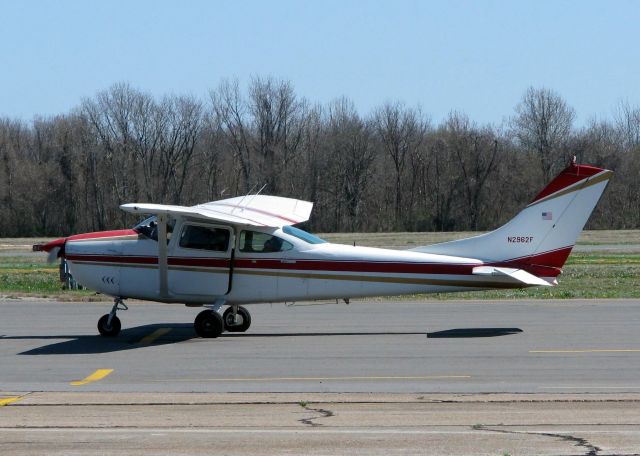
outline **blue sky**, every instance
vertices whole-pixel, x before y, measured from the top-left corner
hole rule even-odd
[[[156,95],[170,93],[195,95],[203,98],[225,78],[237,77],[244,86],[252,75],[273,76],[290,80],[299,95],[321,104],[341,96],[350,97],[363,115],[387,100],[400,100],[410,105],[419,105],[437,122],[453,109],[463,111],[479,123],[499,123],[511,113],[528,86],[551,88],[561,94],[577,112],[579,125],[594,117],[607,119],[620,99],[640,106],[640,1],[348,1],[118,1],[46,1],[0,0],[0,116],[26,118],[67,112],[86,98],[120,80]]]

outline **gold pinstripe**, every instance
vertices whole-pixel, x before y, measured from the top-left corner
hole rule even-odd
[[[540,203],[548,201],[589,187],[597,184],[606,180],[610,179],[614,172],[608,170],[595,177],[586,180],[582,183],[569,188],[559,191],[532,203],[526,207],[531,207]]]
[[[449,286],[456,286],[480,288],[521,288],[529,285],[522,283],[508,283],[504,282],[464,280],[440,279],[428,279],[401,277],[368,276],[354,275],[299,273],[268,271],[257,271],[241,269],[235,269],[234,274],[256,275],[267,276],[308,279],[327,280],[356,281],[407,284]]]

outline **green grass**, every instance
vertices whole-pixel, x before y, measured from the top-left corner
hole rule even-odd
[[[0,256],[0,294],[11,297],[25,296],[48,297],[64,297],[71,300],[77,299],[84,300],[96,293],[88,290],[63,290],[59,280],[58,263],[46,264],[46,254],[30,256]]]
[[[405,296],[401,299],[438,299],[442,300],[463,299],[541,299],[590,298],[640,298],[640,253],[629,247],[629,251],[603,252],[598,251],[573,253],[569,258],[556,287],[542,287],[523,289]],[[69,300],[105,299],[105,297],[96,297],[94,292],[89,290],[63,290],[58,278],[58,264],[46,264],[46,254],[29,254],[29,247],[36,240],[24,239],[0,239],[0,296],[35,296]],[[402,248],[442,241],[446,239],[459,238],[473,233],[351,233],[326,235],[329,241],[349,243],[347,239],[357,239],[357,245],[392,246]],[[640,244],[640,231],[617,231],[585,232],[581,238],[587,241],[582,245]]]
[[[559,285],[554,287],[541,287],[507,290],[492,290],[477,292],[469,292],[440,294],[430,295],[437,299],[445,300],[458,299],[558,299],[581,298],[640,298],[640,254],[610,254],[604,255],[584,253],[571,254],[563,269],[563,273],[558,278]]]

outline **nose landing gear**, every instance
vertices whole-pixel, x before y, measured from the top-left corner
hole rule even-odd
[[[104,337],[114,337],[118,335],[121,329],[121,323],[116,314],[118,310],[128,310],[127,306],[124,302],[122,298],[118,297],[114,299],[114,304],[109,314],[103,315],[99,320],[97,326],[99,333]]]

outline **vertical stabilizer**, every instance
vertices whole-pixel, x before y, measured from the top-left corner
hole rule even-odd
[[[612,175],[612,171],[591,166],[572,163],[545,187],[525,208],[506,224],[494,231],[475,237],[417,248],[412,250],[430,253],[478,258],[488,263],[510,263],[524,265],[533,265],[552,268],[561,268],[605,189]]]

